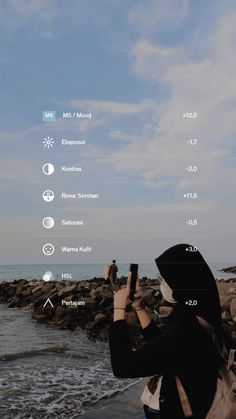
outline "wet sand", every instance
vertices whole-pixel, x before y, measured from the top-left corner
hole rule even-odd
[[[88,410],[81,418],[86,419],[126,419],[130,418],[135,419],[144,419],[144,414],[140,397],[143,391],[144,387],[146,383],[145,377],[142,381],[126,390],[125,392],[114,395],[111,399],[102,401],[100,406],[93,409]]]

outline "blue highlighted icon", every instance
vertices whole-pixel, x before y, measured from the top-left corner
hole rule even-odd
[[[49,122],[56,121],[56,112],[54,111],[43,111],[42,116],[42,120],[45,122]]]

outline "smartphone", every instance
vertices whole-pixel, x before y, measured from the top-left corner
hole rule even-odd
[[[130,300],[134,301],[134,295],[136,292],[136,284],[138,276],[138,264],[130,264],[131,279],[130,296]]]

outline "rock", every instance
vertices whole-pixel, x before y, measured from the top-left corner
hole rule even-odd
[[[59,283],[56,283],[55,285],[55,289],[58,291],[60,291],[63,287],[63,285]]]
[[[232,273],[236,274],[236,266],[232,266],[230,267],[221,269],[221,271],[228,273]]]
[[[60,305],[58,306],[57,307],[55,311],[54,317],[55,321],[61,320],[65,314],[66,310],[64,306]]]
[[[81,286],[83,287],[79,287],[77,290],[78,293],[84,295],[90,295],[91,290],[89,289],[91,288],[87,287]]]
[[[58,296],[60,297],[63,296],[63,297],[67,294],[71,293],[71,291],[73,291],[76,287],[75,283],[74,285],[64,287],[58,292]]]
[[[9,301],[8,308],[15,308],[19,302],[19,298],[15,296],[16,297],[14,297]]]
[[[113,320],[113,290],[118,289],[120,285],[111,286],[104,283],[104,279],[100,278],[95,278],[94,280],[72,281],[62,281],[58,282],[54,281],[46,283],[41,280],[35,280],[28,282],[24,280],[19,280],[12,282],[0,283],[0,301],[7,304],[11,307],[20,307],[30,305],[33,319],[40,322],[50,322],[61,329],[80,330],[86,330],[88,335],[92,338],[106,340],[109,326]],[[236,296],[235,287],[223,281],[221,284],[217,284],[220,294],[222,310],[222,323],[227,330],[230,337],[234,330],[236,334]],[[144,301],[149,308],[150,315],[154,316],[154,309],[159,310],[159,315],[155,317],[159,324],[161,330],[164,328],[172,309],[153,295],[159,290],[158,281],[144,277],[142,281],[143,287]],[[135,312],[128,307],[128,311],[126,315],[127,322],[130,329],[132,346],[142,344],[142,340],[140,332],[140,326]],[[85,306],[62,306],[61,302],[62,300],[71,301],[80,300],[85,302]],[[54,307],[47,305],[44,309],[43,306],[49,297]],[[127,278],[123,277],[119,283],[126,283]],[[234,325],[231,315],[232,311],[235,323]]]
[[[55,310],[51,307],[48,306],[44,308],[39,307],[35,307],[32,313],[32,318],[38,321],[42,321],[51,319],[53,315],[54,311]]]
[[[222,310],[222,311],[226,311],[230,312],[230,308],[232,297],[232,296],[230,297],[226,297],[223,299],[222,300],[221,306]]]
[[[16,288],[16,294],[20,294],[25,286],[25,285],[26,284],[23,283],[19,284]]]
[[[21,296],[25,297],[31,295],[31,290],[29,289],[27,289],[21,292]]]
[[[105,327],[101,329],[99,335],[100,339],[103,340],[107,340],[108,338],[108,329],[109,328]]]
[[[231,300],[230,307],[230,313],[232,318],[235,323],[236,319],[236,298],[234,298]]]
[[[96,290],[96,295],[100,294],[107,297],[111,297],[112,296],[113,298],[113,288],[109,285],[102,285],[104,286],[97,287]]]
[[[46,284],[42,289],[44,294],[46,295],[50,293],[55,287],[55,283],[53,282],[50,283],[50,282]]]
[[[106,315],[100,312],[95,315],[95,319],[94,319],[96,323],[100,323],[106,320]]]
[[[33,294],[39,291],[39,290],[43,290],[42,289],[45,284],[46,283],[41,282],[43,283],[37,285],[34,287],[33,288],[31,291],[32,291],[32,295]]]
[[[232,295],[236,294],[236,288],[232,287],[231,286],[228,290],[228,295]]]
[[[96,323],[93,321],[91,321],[87,323],[85,327],[85,330],[88,331],[92,330]]]
[[[144,304],[149,307],[151,307],[157,303],[157,301],[155,297],[154,297],[152,293],[149,293],[151,294],[145,296],[143,299]]]
[[[223,311],[221,315],[222,320],[232,320],[231,317],[230,313],[227,311]]]
[[[99,304],[99,307],[103,309],[105,308],[109,308],[107,307],[112,306],[113,302],[113,296],[111,297],[104,297]]]
[[[89,296],[93,299],[95,299],[96,295],[96,289],[91,289],[93,290],[90,290]]]
[[[96,308],[96,301],[95,301],[91,299],[89,300],[85,300],[84,298],[85,304],[85,306],[80,306],[80,308],[84,310],[89,311],[92,313],[94,313],[94,312]]]

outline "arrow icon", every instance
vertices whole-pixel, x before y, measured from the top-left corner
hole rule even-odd
[[[45,308],[48,303],[52,306],[50,307],[54,307],[54,306],[49,298],[48,298],[44,305],[43,304],[43,308],[44,306]]]

